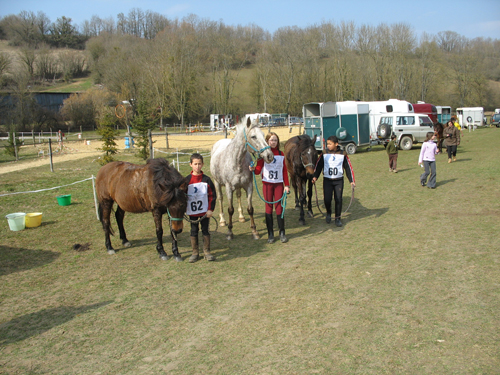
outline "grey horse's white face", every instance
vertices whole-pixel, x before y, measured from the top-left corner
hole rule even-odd
[[[260,153],[256,156],[263,158],[266,163],[270,163],[274,160],[274,155],[269,146],[265,140],[264,133],[256,126],[248,126],[248,124],[246,128],[247,136],[247,141],[255,150],[254,150],[247,146],[247,150],[252,153],[257,154],[256,149]]]

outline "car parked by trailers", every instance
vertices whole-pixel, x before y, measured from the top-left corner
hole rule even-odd
[[[434,125],[430,117],[424,114],[414,113],[388,113],[381,116],[377,129],[377,135],[381,143],[386,146],[389,141],[392,134],[397,135],[397,144],[400,149],[405,150],[411,150],[414,144],[424,142],[428,132],[433,132]]]

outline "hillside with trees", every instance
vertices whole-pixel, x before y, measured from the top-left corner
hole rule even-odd
[[[206,121],[210,113],[241,115],[254,112],[285,113],[300,115],[304,103],[316,101],[381,100],[396,98],[412,102],[423,101],[437,105],[462,106],[481,106],[488,110],[500,107],[500,40],[479,38],[471,40],[451,31],[443,31],[435,35],[417,36],[410,26],[404,23],[382,24],[377,26],[357,25],[353,22],[323,22],[306,28],[290,27],[281,28],[272,34],[256,25],[227,26],[222,22],[203,19],[193,15],[181,20],[171,20],[155,12],[133,9],[126,15],[120,12],[115,19],[102,19],[97,16],[79,26],[73,25],[71,18],[61,17],[52,23],[44,13],[23,12],[0,19],[0,36],[7,47],[0,52],[0,81],[2,92],[11,94],[17,104],[28,101],[30,94],[63,81],[69,82],[80,77],[90,77],[96,90],[104,90],[115,98],[109,105],[118,101],[134,99],[131,103],[145,103],[152,117],[168,122],[182,123]],[[0,108],[3,125],[26,126],[33,118],[21,119],[26,113],[20,114],[4,103]],[[93,108],[91,116],[97,124],[103,113],[103,108]],[[81,100],[73,99],[72,104],[93,105],[87,96]]]

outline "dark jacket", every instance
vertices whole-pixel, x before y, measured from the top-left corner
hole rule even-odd
[[[396,145],[394,140],[391,140],[387,145],[386,150],[388,155],[393,154],[398,154],[398,149]]]
[[[447,127],[443,129],[444,145],[447,146],[452,146],[457,145],[457,147],[460,143],[460,132],[454,125],[452,126],[447,126]]]
[[[348,179],[350,183],[355,182],[354,172],[351,164],[346,152],[341,150],[339,146],[335,151],[326,150],[326,154],[337,154],[344,155],[343,168]],[[324,158],[322,153],[316,164],[314,176],[317,179],[323,171],[324,165]]]

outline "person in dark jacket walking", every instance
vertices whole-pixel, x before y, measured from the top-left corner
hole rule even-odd
[[[324,202],[327,212],[326,223],[330,223],[332,210],[331,205],[333,196],[335,203],[335,225],[342,228],[341,216],[342,212],[342,199],[344,183],[344,172],[353,187],[355,187],[355,180],[353,170],[349,159],[346,152],[340,149],[337,136],[330,136],[327,140],[327,148],[326,153],[322,154],[317,162],[312,183],[315,183],[322,171],[324,178],[323,186],[324,194]]]
[[[389,159],[389,171],[392,172],[397,173],[397,164],[398,152],[398,148],[396,144],[396,140],[397,138],[395,134],[391,134],[391,141],[387,144],[386,151],[388,155]]]
[[[448,125],[443,131],[444,140],[444,144],[446,147],[448,155],[448,163],[452,163],[452,156],[454,161],[456,161],[457,148],[460,143],[460,130],[455,127],[454,123],[450,120],[447,124]]]

